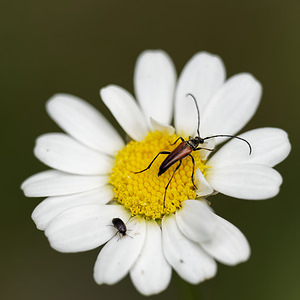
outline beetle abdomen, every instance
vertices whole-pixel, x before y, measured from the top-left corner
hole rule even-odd
[[[192,148],[185,142],[187,141],[183,141],[170,153],[162,163],[160,166],[159,170],[158,175],[159,176],[166,172],[173,164],[180,160],[184,158],[192,152]]]

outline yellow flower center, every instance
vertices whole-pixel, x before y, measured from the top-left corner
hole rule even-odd
[[[160,219],[166,214],[171,214],[176,212],[176,210],[181,208],[181,204],[184,200],[191,199],[196,199],[197,196],[194,189],[191,177],[193,172],[193,165],[191,157],[184,158],[180,167],[175,173],[169,185],[165,195],[165,188],[170,180],[175,169],[179,163],[179,161],[174,164],[164,173],[158,177],[159,168],[163,161],[168,156],[164,154],[159,155],[150,168],[142,173],[134,173],[145,169],[159,152],[164,151],[172,151],[181,143],[180,139],[175,145],[171,145],[179,136],[174,134],[169,136],[166,132],[156,131],[148,134],[143,141],[139,142],[133,141],[129,142],[123,149],[118,152],[109,182],[114,186],[115,201],[116,200],[130,210],[132,215],[142,216],[147,219]],[[201,161],[199,151],[195,151],[191,153],[195,161],[195,171],[198,167],[204,175],[208,167]]]

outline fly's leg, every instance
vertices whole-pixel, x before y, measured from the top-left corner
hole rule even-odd
[[[194,173],[195,165],[195,161],[192,155],[190,154],[188,155],[191,157],[193,165],[193,169],[191,178],[194,188],[197,189],[197,188],[194,182]]]
[[[181,165],[182,161],[180,159],[179,163],[175,169],[168,183],[165,188],[164,198],[164,202],[163,203],[165,209],[165,203],[166,193],[169,185],[175,173],[179,168]]]
[[[168,151],[162,151],[158,153],[148,166],[148,167],[140,171],[136,172],[133,172],[136,174],[141,173],[147,170],[151,167],[153,163],[160,154],[169,154],[172,152]]]

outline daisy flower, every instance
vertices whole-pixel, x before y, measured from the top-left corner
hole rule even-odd
[[[160,154],[147,171],[142,172],[160,151],[172,151],[178,144],[173,143],[181,136],[186,139],[197,134],[198,116],[194,101],[185,95],[191,93],[196,99],[201,117],[201,138],[221,134],[234,135],[241,130],[254,114],[260,101],[262,90],[261,85],[251,74],[243,73],[233,76],[226,80],[225,68],[221,59],[217,56],[204,52],[197,53],[187,63],[177,81],[175,67],[168,55],[162,51],[145,51],[137,59],[134,76],[134,86],[137,103],[131,94],[119,86],[110,85],[100,90],[100,94],[103,101],[130,139],[127,145],[117,132],[98,111],[86,102],[74,96],[63,94],[54,95],[47,103],[47,113],[67,133],[47,133],[37,139],[34,153],[37,158],[52,169],[31,176],[21,185],[27,197],[47,197],[33,211],[32,217],[38,228],[44,231],[52,247],[61,252],[77,252],[90,250],[104,244],[95,263],[94,277],[97,284],[115,284],[129,273],[133,283],[139,292],[145,295],[157,294],[167,288],[171,278],[172,268],[186,281],[195,284],[214,276],[217,270],[216,260],[227,265],[234,265],[247,260],[250,254],[249,245],[244,235],[232,224],[215,214],[205,199],[210,195],[220,193],[241,199],[258,200],[273,197],[278,193],[282,180],[280,174],[272,168],[287,157],[291,148],[287,135],[283,130],[275,128],[260,128],[238,135],[250,143],[253,152],[250,156],[247,143],[233,138],[213,154],[205,149],[191,152],[195,163],[188,157],[183,159],[180,168],[174,173],[177,162],[159,177],[158,170],[166,155]],[[203,147],[211,149],[227,139],[207,139]],[[173,177],[165,194],[165,188],[174,172]],[[194,178],[195,190],[191,177],[195,166]],[[174,127],[170,125],[174,117]]]

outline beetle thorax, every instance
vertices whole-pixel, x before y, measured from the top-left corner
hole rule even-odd
[[[189,140],[186,141],[189,146],[194,150],[200,145],[198,144],[203,144],[204,142],[204,140],[198,136],[197,136],[194,138],[190,137]]]

